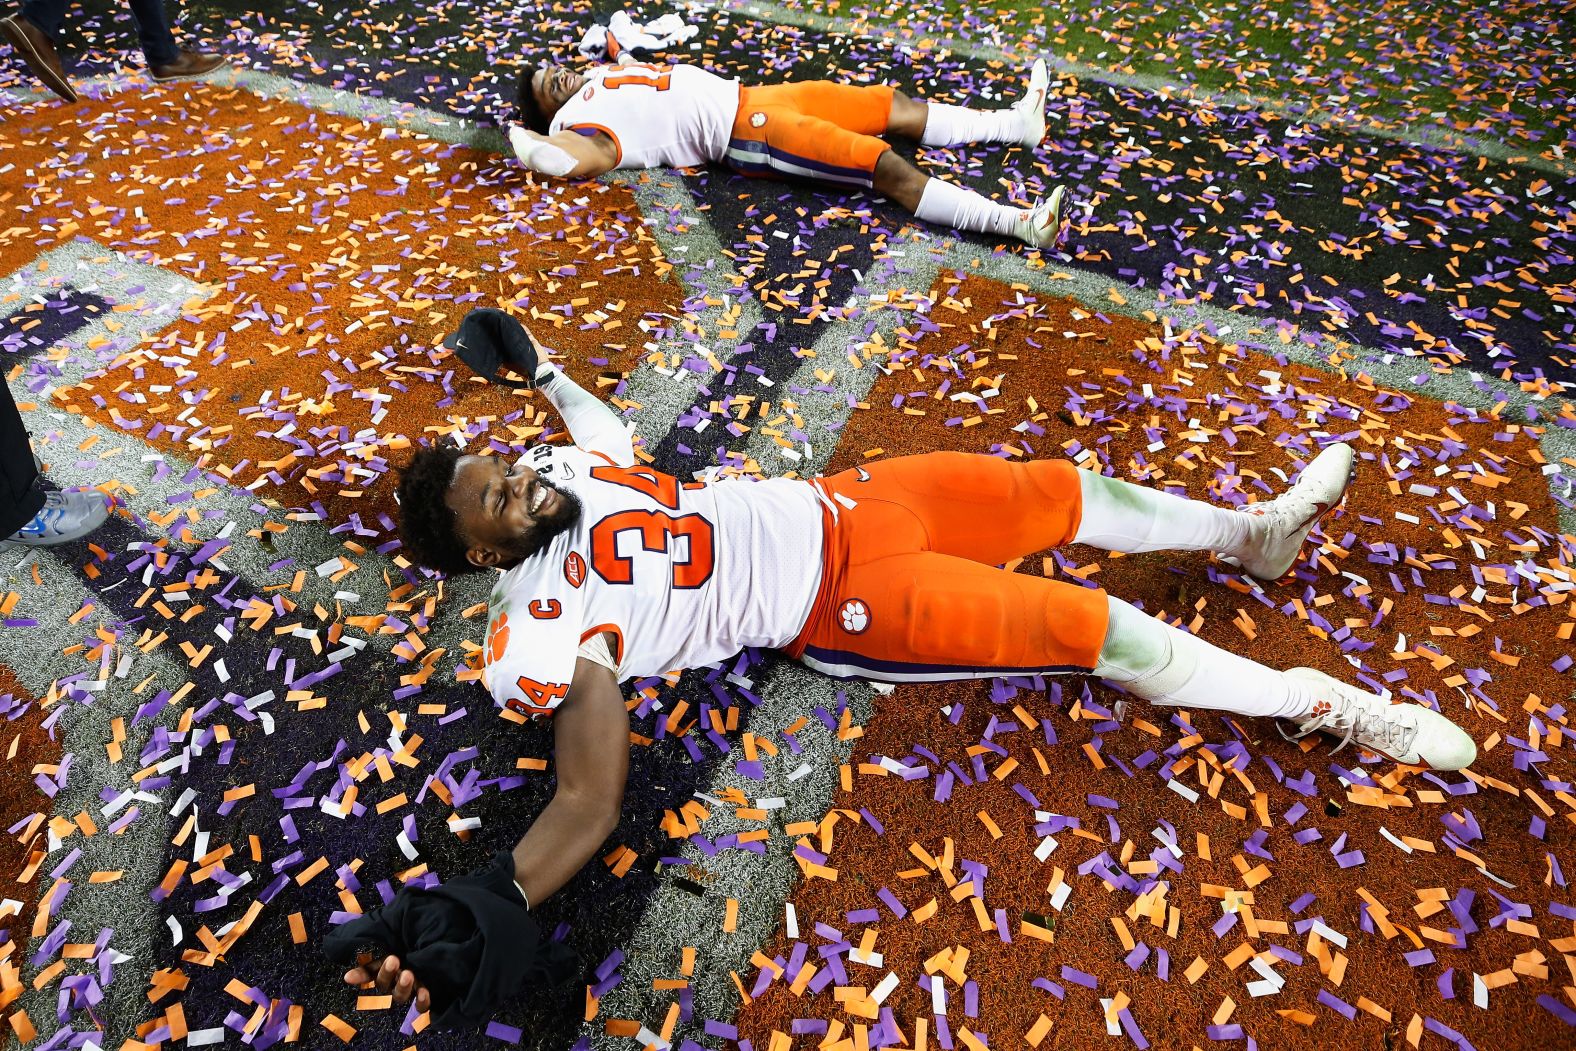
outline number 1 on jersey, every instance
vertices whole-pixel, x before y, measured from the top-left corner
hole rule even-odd
[[[636,73],[622,73],[605,77],[602,81],[604,87],[614,89],[625,86],[644,86],[659,91],[667,91],[671,83],[672,67],[643,64],[627,63],[621,68],[626,69],[649,71],[647,75]]]

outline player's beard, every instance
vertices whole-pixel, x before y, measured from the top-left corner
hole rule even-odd
[[[538,478],[539,484],[560,494],[559,508],[549,517],[537,520],[534,525],[515,538],[509,548],[510,561],[529,559],[539,553],[556,537],[573,526],[579,521],[582,511],[581,501],[573,492],[558,486],[543,478]]]

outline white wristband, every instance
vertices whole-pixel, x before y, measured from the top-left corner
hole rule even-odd
[[[533,137],[522,128],[516,126],[510,128],[509,139],[519,160],[527,167],[536,172],[555,177],[567,176],[576,167],[576,160],[566,151],[552,143]]]
[[[525,903],[525,906],[528,912],[530,911],[530,903],[527,895],[522,886],[518,882],[517,880],[512,881],[521,895]]]

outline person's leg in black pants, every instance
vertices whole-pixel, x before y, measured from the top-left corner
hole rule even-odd
[[[45,505],[45,492],[37,483],[39,477],[24,424],[8,386],[0,376],[0,538],[9,537],[31,521]]]
[[[150,66],[165,65],[175,61],[179,54],[164,7],[163,0],[130,0],[129,6],[137,24],[140,44]],[[40,29],[53,41],[59,41],[67,6],[66,0],[25,0],[21,9],[23,17]]]
[[[35,26],[40,29],[53,41],[58,40],[62,30],[68,5],[66,0],[26,0],[21,6],[22,15]]]
[[[0,539],[32,546],[49,546],[84,537],[104,522],[108,513],[103,495],[96,490],[64,491],[43,489],[24,424],[8,386],[0,374]]]
[[[19,14],[0,19],[0,33],[12,46],[13,52],[47,87],[69,102],[77,102],[77,96],[67,77],[55,48],[65,19],[67,0],[23,0]],[[137,25],[140,44],[154,81],[167,81],[200,76],[212,71],[225,61],[222,55],[182,49],[175,41],[163,0],[127,0]]]
[[[140,45],[150,69],[169,65],[177,60],[181,53],[173,35],[163,0],[130,0],[129,5],[138,27]]]

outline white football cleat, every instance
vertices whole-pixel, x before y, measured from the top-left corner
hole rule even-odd
[[[1053,248],[1061,239],[1067,219],[1068,206],[1065,188],[1059,185],[1032,207],[1021,212],[1018,221],[1017,236],[1031,246],[1043,249]]]
[[[1031,68],[1028,86],[1020,100],[1012,106],[1023,114],[1023,129],[1019,144],[1032,149],[1044,139],[1047,128],[1046,111],[1049,83],[1048,71],[1044,59],[1037,59]]]
[[[1326,448],[1307,465],[1293,487],[1275,499],[1243,507],[1242,512],[1260,519],[1254,525],[1254,537],[1247,550],[1233,555],[1221,555],[1222,561],[1241,568],[1250,575],[1263,580],[1275,580],[1284,575],[1296,560],[1306,537],[1320,518],[1340,504],[1354,473],[1355,452],[1349,444],[1339,443]]]
[[[1317,730],[1341,738],[1341,744],[1333,751],[1338,752],[1350,742],[1399,763],[1446,771],[1461,770],[1476,760],[1477,748],[1472,738],[1448,718],[1419,704],[1394,703],[1314,669],[1294,668],[1284,674],[1310,682],[1320,698],[1310,713],[1298,720],[1286,720],[1296,725],[1296,731],[1289,734],[1276,723],[1284,738],[1296,741]]]

